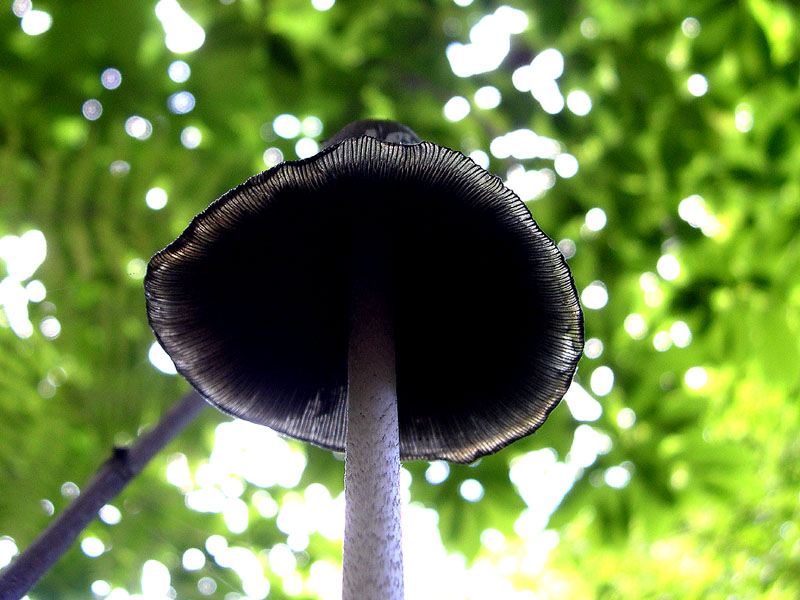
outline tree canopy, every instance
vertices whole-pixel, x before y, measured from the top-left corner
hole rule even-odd
[[[800,384],[800,120],[799,12],[789,0],[624,2],[620,0],[512,1],[506,5],[487,0],[281,0],[170,0],[113,3],[16,0],[0,13],[0,424],[0,567],[7,565],[75,496],[115,446],[129,445],[189,389],[155,342],[145,314],[142,280],[149,257],[176,237],[196,214],[222,193],[269,166],[314,154],[323,140],[357,118],[389,118],[408,124],[424,139],[459,150],[502,178],[526,203],[537,222],[568,259],[585,310],[586,348],[569,395],[537,433],[469,466],[410,462],[402,470],[407,599],[794,598],[800,586],[800,412],[795,404]],[[85,598],[336,598],[340,591],[343,463],[339,457],[207,409],[100,514],[75,545],[29,594],[30,600]],[[244,280],[230,295],[248,294]]]

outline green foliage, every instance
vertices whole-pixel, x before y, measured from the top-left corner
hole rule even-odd
[[[426,482],[427,464],[409,464],[412,502],[437,510],[439,533],[448,552],[464,555],[468,564],[493,563],[517,590],[531,589],[542,598],[793,598],[800,587],[800,415],[795,404],[800,388],[800,171],[800,70],[796,40],[800,20],[795,4],[782,0],[630,2],[594,0],[515,2],[530,21],[498,69],[465,78],[455,77],[444,52],[450,42],[467,43],[471,26],[498,7],[486,1],[464,8],[450,2],[341,0],[322,13],[305,0],[280,2],[187,0],[181,5],[206,31],[203,47],[181,56],[168,51],[152,2],[40,2],[33,6],[52,15],[52,28],[38,36],[27,35],[7,7],[0,21],[0,237],[39,229],[47,239],[47,258],[33,276],[48,289],[45,301],[26,304],[34,334],[23,340],[9,327],[8,309],[0,311],[0,529],[23,549],[50,520],[41,498],[63,509],[62,482],[85,483],[117,444],[127,444],[186,390],[185,382],[155,370],[146,357],[153,341],[144,312],[142,261],[174,238],[212,199],[265,167],[262,155],[272,146],[292,160],[295,141],[277,137],[269,124],[281,113],[318,117],[324,125],[319,141],[357,117],[384,117],[406,122],[424,138],[469,153],[507,132],[525,127],[558,141],[560,150],[577,157],[580,169],[528,203],[539,224],[553,239],[575,241],[571,266],[579,291],[600,280],[610,295],[604,308],[586,310],[586,335],[603,341],[602,355],[583,358],[576,381],[589,391],[598,366],[611,367],[615,382],[592,429],[611,442],[589,465],[576,471],[574,483],[548,522],[560,539],[541,569],[528,559],[548,538],[524,533],[519,520],[530,500],[509,478],[509,469],[530,452],[551,447],[562,465],[568,461],[579,424],[562,404],[538,433],[471,467],[453,466],[441,485]],[[143,562],[155,558],[169,568],[178,597],[196,597],[201,576],[216,580],[215,598],[242,591],[238,575],[212,561],[196,573],[181,568],[181,554],[217,533],[252,552],[268,567],[270,548],[287,540],[274,517],[261,517],[252,498],[261,488],[243,483],[251,525],[242,533],[230,534],[221,514],[189,510],[181,491],[164,478],[171,453],[183,453],[193,475],[214,447],[214,428],[226,418],[208,410],[113,503],[124,513],[119,525],[94,522],[86,533],[100,539],[108,550],[99,558],[87,558],[76,545],[32,592],[30,598],[86,598],[95,579],[138,592]],[[560,91],[584,90],[592,99],[591,112],[581,117],[566,108],[553,115],[512,84],[512,73],[548,47],[564,54]],[[326,451],[292,445],[309,459],[296,490],[274,485],[266,490],[279,506],[301,501],[309,484],[320,482],[336,497],[342,490],[343,463]],[[469,99],[484,85],[494,85],[504,97],[497,109],[477,108],[457,123],[444,118],[441,107],[455,94]],[[296,572],[306,581],[316,561],[339,562],[338,543],[313,532],[307,550],[296,553]],[[553,170],[553,158],[492,159],[489,170],[504,177],[513,166]],[[168,111],[167,99],[180,90],[191,90],[197,106],[185,115]],[[150,120],[153,135],[143,141],[125,133],[125,121],[134,114]],[[465,479],[478,479],[486,492],[479,502],[465,502],[459,488]],[[170,81],[166,68],[179,57],[192,66],[187,83]],[[148,209],[144,196],[154,186],[166,191],[169,203],[161,210]],[[100,73],[109,66],[121,70],[123,83],[115,90],[102,87]],[[676,256],[681,272],[667,279],[656,267],[662,255]],[[289,597],[282,577],[267,568],[272,598]],[[586,212],[601,207],[608,223],[597,232],[586,226]],[[80,110],[89,97],[101,101],[103,115],[91,122]],[[708,92],[695,97],[686,85],[693,73],[706,77]],[[196,127],[203,139],[194,150],[181,145],[184,128]],[[43,335],[38,326],[50,315],[62,325],[55,340]],[[692,367],[703,367],[709,380],[696,390],[685,377]],[[701,223],[684,216],[691,196],[701,197]],[[677,320],[689,326],[690,344],[668,334]],[[619,466],[631,475],[619,490],[606,483]],[[504,534],[502,547],[480,542],[487,528]],[[646,330],[625,328],[630,314],[640,314]],[[307,586],[298,597],[315,597]]]

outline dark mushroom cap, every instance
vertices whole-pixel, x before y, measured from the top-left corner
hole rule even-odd
[[[538,429],[566,392],[583,348],[582,312],[567,264],[551,239],[542,233],[521,200],[500,181],[460,153],[428,142],[397,144],[366,136],[343,137],[310,159],[286,162],[255,176],[216,200],[172,243],[150,259],[145,284],[148,318],[157,338],[180,372],[207,400],[226,413],[267,426],[289,436],[339,451],[345,446],[348,336],[348,267],[353,227],[378,226],[392,241],[400,450],[402,460],[447,460],[464,463],[493,452]]]

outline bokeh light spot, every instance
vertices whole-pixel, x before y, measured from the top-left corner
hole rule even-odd
[[[86,119],[92,121],[99,119],[102,114],[102,104],[98,100],[94,99],[88,99],[83,103],[81,112]]]
[[[148,119],[135,115],[128,118],[125,123],[125,131],[130,136],[140,140],[145,140],[149,138],[152,133],[152,125]]]
[[[8,565],[11,561],[18,553],[18,548],[15,542],[11,537],[5,536],[0,537],[0,569]]]
[[[602,281],[594,281],[584,289],[581,295],[581,300],[586,308],[597,310],[603,308],[607,303],[609,298],[606,286]]]
[[[483,86],[476,91],[474,95],[475,104],[480,108],[485,109],[492,109],[497,107],[501,103],[502,97],[500,92],[495,86]]]
[[[561,146],[556,140],[538,135],[532,130],[525,128],[511,131],[501,136],[494,138],[490,144],[490,151],[496,158],[504,159],[510,156],[520,160],[535,158],[553,159],[561,153]]]
[[[106,504],[99,510],[98,514],[100,519],[105,523],[109,525],[114,525],[118,524],[121,520],[122,516],[120,510],[116,507],[110,504]]]
[[[466,117],[470,111],[470,105],[468,100],[461,96],[454,96],[445,104],[443,109],[444,115],[447,119],[454,122],[459,121]]]
[[[570,239],[564,239],[558,242],[558,248],[560,252],[561,252],[565,259],[569,259],[573,257],[576,253],[577,247],[574,241]]]
[[[47,381],[53,385],[57,387],[62,385],[66,382],[67,376],[66,370],[61,367],[57,366],[49,370],[47,374]]]
[[[680,274],[680,264],[678,260],[674,255],[668,254],[663,254],[657,262],[657,271],[662,278],[669,281],[677,279]]]
[[[700,23],[696,18],[692,17],[687,17],[682,21],[681,28],[682,31],[685,36],[692,39],[698,37],[701,31],[701,27]]]
[[[214,557],[224,552],[228,547],[228,542],[224,537],[218,534],[215,534],[208,537],[205,546],[206,550]]]
[[[683,321],[675,321],[670,328],[669,333],[671,339],[676,346],[680,348],[684,348],[691,344],[692,338],[692,334],[688,325]]]
[[[573,155],[566,153],[562,153],[555,157],[554,162],[554,167],[557,174],[564,178],[570,178],[577,174],[579,166],[578,161]]]
[[[168,75],[171,80],[177,83],[182,83],[188,80],[191,74],[191,68],[184,60],[175,60],[168,67]]]
[[[52,316],[48,316],[43,319],[40,324],[40,330],[43,335],[49,339],[55,339],[60,335],[61,329],[61,325],[57,318]]]
[[[40,501],[40,505],[43,511],[49,516],[53,516],[54,512],[55,512],[55,508],[53,504],[49,499],[43,499]]]
[[[749,105],[743,103],[738,105],[735,110],[735,126],[739,132],[746,133],[752,130],[754,123],[754,119],[752,111]]]
[[[252,497],[252,502],[261,516],[268,519],[277,516],[279,509],[279,504],[273,499],[269,493],[263,490],[257,490]]]
[[[37,391],[39,395],[43,398],[47,399],[51,398],[55,395],[56,391],[56,387],[51,383],[45,379],[40,381],[37,385]]]
[[[112,589],[110,584],[104,580],[95,580],[90,587],[91,591],[95,596],[100,597],[104,597],[110,594]]]
[[[129,173],[130,169],[130,164],[123,160],[114,160],[109,166],[109,171],[113,176],[117,177],[121,177]]]
[[[161,23],[165,33],[165,45],[173,53],[185,53],[194,51],[201,47],[205,40],[205,30],[187,14],[176,0],[159,0],[155,7],[155,13]]]
[[[535,57],[531,63],[531,67],[535,73],[535,77],[552,80],[558,79],[563,74],[564,68],[564,59],[561,52],[553,48],[549,48],[541,52]]]
[[[73,499],[79,496],[80,490],[78,486],[74,482],[68,481],[64,482],[60,488],[60,492],[62,496],[66,498]]]
[[[217,589],[216,581],[213,578],[205,576],[198,580],[197,587],[199,593],[205,596],[209,596],[215,593]]]
[[[80,545],[82,552],[87,556],[93,558],[99,557],[105,551],[105,547],[102,541],[95,537],[90,536],[83,539]]]
[[[268,554],[269,560],[269,567],[275,574],[283,577],[291,575],[295,570],[297,561],[295,556],[291,549],[285,544],[275,544],[270,550]]]
[[[702,366],[695,366],[687,370],[684,377],[684,381],[689,389],[698,390],[704,387],[708,381],[708,373]]]
[[[664,352],[668,350],[672,345],[672,340],[668,331],[658,331],[655,335],[653,339],[653,345],[656,350],[660,352]]]
[[[188,149],[193,149],[198,147],[202,140],[202,135],[199,129],[193,126],[188,126],[181,131],[180,138],[182,145]]]
[[[247,529],[249,520],[248,509],[247,505],[239,498],[229,498],[225,503],[223,510],[223,517],[226,525],[229,531],[234,534],[238,534],[242,533]]]
[[[678,211],[680,217],[694,227],[700,227],[707,214],[706,208],[704,200],[701,196],[695,194],[684,198],[679,204]]]
[[[189,548],[183,553],[182,560],[182,565],[185,570],[190,571],[196,571],[204,567],[206,562],[206,556],[202,550],[195,548]]]
[[[602,353],[604,348],[603,344],[601,340],[597,338],[592,338],[587,340],[584,348],[584,352],[587,357],[591,359],[595,359],[599,357]]]
[[[335,4],[335,0],[311,0],[312,6],[317,10],[322,12],[330,10]]]
[[[480,538],[481,544],[493,553],[499,553],[504,547],[506,540],[502,532],[492,527],[481,532]]]
[[[588,17],[582,20],[580,24],[580,28],[582,35],[588,39],[592,39],[596,38],[599,32],[599,27],[597,22],[594,18]]]
[[[521,92],[530,92],[533,82],[533,73],[530,65],[524,65],[514,70],[512,74],[512,83],[517,90]]]
[[[695,228],[700,228],[703,234],[709,237],[717,236],[722,230],[722,226],[718,218],[709,211],[702,196],[695,194],[683,199],[679,204],[678,211],[681,218]]]
[[[150,559],[145,562],[142,569],[141,582],[141,588],[143,596],[147,598],[160,599],[164,598],[168,595],[171,581],[169,569],[162,563],[158,560]]]
[[[247,595],[246,597],[251,600],[262,600],[269,595],[271,587],[269,580],[266,577],[254,575],[243,580],[243,590]],[[284,591],[287,591],[284,586]]]
[[[613,388],[614,382],[614,374],[611,368],[607,366],[601,366],[594,370],[590,379],[590,385],[592,392],[598,396],[604,396],[609,394]]]
[[[153,366],[163,373],[173,375],[178,373],[172,360],[169,356],[156,340],[151,346],[148,352],[148,358]]]
[[[23,32],[31,36],[39,35],[48,31],[52,25],[52,18],[49,13],[39,10],[27,10],[23,15],[20,24]]]
[[[538,100],[543,110],[549,114],[555,115],[561,112],[565,106],[565,101],[561,93],[555,80],[545,80],[535,84],[535,87],[531,90],[536,100]]]
[[[295,552],[301,552],[307,549],[307,548],[310,543],[310,538],[308,534],[302,533],[290,533],[287,537],[286,544]]]
[[[133,279],[143,279],[146,272],[146,264],[144,260],[140,258],[134,258],[129,261],[126,266],[126,271],[127,275]]]
[[[304,135],[312,138],[320,135],[323,130],[323,123],[317,116],[308,116],[301,121],[301,130]]]
[[[708,90],[708,81],[702,74],[696,73],[688,77],[687,85],[689,92],[694,96],[699,97],[705,95]]]
[[[266,166],[269,168],[273,167],[282,162],[284,158],[282,151],[279,148],[274,147],[266,149],[263,155],[263,160]]]
[[[589,210],[586,215],[585,220],[586,227],[592,231],[599,231],[603,229],[607,222],[607,217],[605,211],[600,208],[596,207]]]
[[[552,188],[555,183],[555,174],[548,168],[525,170],[521,166],[515,173],[509,172],[509,177],[506,183],[511,189],[517,193],[524,202],[532,200],[537,200],[543,197],[546,191]]]
[[[286,139],[292,139],[298,136],[301,131],[301,122],[296,116],[289,114],[281,114],[274,119],[272,125],[274,132],[279,136]]]
[[[100,78],[102,86],[107,89],[112,90],[117,88],[121,85],[122,77],[120,71],[115,68],[106,68],[101,74]]]
[[[488,169],[490,163],[490,159],[487,153],[482,150],[474,150],[469,154],[469,158],[470,158],[478,165],[484,169]]]
[[[425,473],[425,477],[428,482],[433,485],[437,485],[443,483],[449,475],[450,471],[449,465],[443,461],[435,461],[430,464]]]
[[[46,296],[46,289],[43,283],[38,280],[31,280],[25,287],[25,291],[30,302],[38,303],[44,300]]]
[[[469,77],[476,74],[492,71],[498,68],[510,51],[510,35],[523,32],[528,26],[528,17],[523,11],[507,6],[500,6],[491,14],[484,15],[476,24],[471,27],[469,35],[470,42],[466,44],[454,42],[446,47],[446,56],[454,74],[459,77]]]
[[[181,453],[176,453],[169,458],[166,470],[166,478],[169,483],[179,488],[185,493],[192,490],[193,486],[193,481],[191,477],[191,473],[189,469],[187,457]]]
[[[626,487],[630,481],[631,475],[628,470],[621,466],[613,466],[606,470],[604,477],[606,484],[613,488],[620,489]]]
[[[620,410],[617,415],[616,420],[619,427],[623,429],[628,429],[634,425],[636,421],[636,415],[634,411],[630,408],[627,407]]]
[[[153,187],[145,194],[145,201],[148,207],[154,210],[162,210],[166,205],[168,200],[168,196],[165,190],[159,187]]]
[[[592,101],[590,96],[585,91],[579,90],[574,90],[567,95],[566,101],[568,109],[578,116],[585,116],[592,110]]]
[[[194,95],[187,91],[180,91],[169,96],[167,100],[168,109],[173,113],[178,114],[185,114],[190,112],[194,109],[196,101]]]
[[[16,17],[21,18],[28,12],[32,9],[32,4],[31,0],[14,0],[12,3],[12,11]]]
[[[646,272],[641,275],[639,279],[639,283],[640,287],[645,293],[650,292],[657,290],[659,285],[659,281],[657,277],[654,273],[650,272]]]
[[[300,159],[308,158],[315,155],[319,150],[319,145],[314,139],[307,137],[302,137],[295,145],[295,152]]]
[[[601,417],[603,412],[602,405],[578,383],[573,381],[570,385],[564,397],[564,399],[574,419],[578,421],[590,422],[595,421]]]
[[[468,479],[463,481],[459,487],[459,492],[464,499],[470,502],[477,502],[483,498],[484,494],[484,489],[481,483],[474,479]]]

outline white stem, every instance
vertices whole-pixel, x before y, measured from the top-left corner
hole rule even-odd
[[[349,377],[345,466],[345,525],[343,555],[343,600],[402,600],[404,595],[401,538],[399,483],[399,445],[394,336],[387,242],[374,233],[362,235],[354,247],[351,269],[350,334],[348,368]]]

